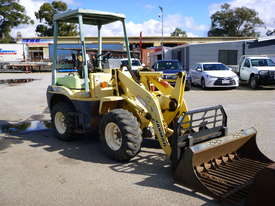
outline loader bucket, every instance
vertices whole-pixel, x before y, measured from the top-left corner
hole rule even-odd
[[[275,197],[274,193],[275,189],[275,164],[272,164],[265,168],[256,174],[255,180],[251,187],[247,200],[245,202],[245,206],[257,206],[261,205],[268,206],[274,206],[275,204]]]
[[[174,171],[174,177],[177,183],[210,196],[216,199],[224,201],[231,205],[244,203],[244,199],[247,198],[249,191],[257,173],[274,162],[261,153],[256,143],[256,131],[253,127],[242,131],[235,135],[215,138],[187,147],[182,151],[181,156]]]

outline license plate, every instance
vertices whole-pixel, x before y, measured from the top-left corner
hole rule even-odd
[[[222,80],[222,84],[229,84],[230,82],[230,80]]]

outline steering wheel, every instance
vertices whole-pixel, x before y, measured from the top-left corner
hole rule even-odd
[[[106,62],[106,60],[112,57],[111,52],[107,52],[104,54],[98,55],[94,55],[91,62],[94,68],[98,68],[99,66],[99,57],[102,57],[102,61],[105,62]]]
[[[100,57],[102,57],[102,61],[106,61],[108,59],[112,57],[112,56],[111,52],[106,52],[105,54],[97,55],[96,56],[97,61],[99,58]]]

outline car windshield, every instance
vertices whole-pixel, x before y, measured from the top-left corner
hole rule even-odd
[[[204,64],[203,67],[204,71],[208,71],[221,70],[228,70],[230,69],[223,64]]]
[[[141,64],[139,60],[132,60],[132,66],[141,66]],[[121,62],[123,66],[127,66],[128,64],[128,60],[122,60]]]
[[[256,67],[267,66],[275,66],[275,63],[270,59],[251,59],[251,62],[252,66],[258,66]]]
[[[173,70],[180,69],[180,64],[178,62],[174,61],[166,61],[162,62],[158,62],[157,64],[157,68],[155,68],[159,71],[168,70]]]

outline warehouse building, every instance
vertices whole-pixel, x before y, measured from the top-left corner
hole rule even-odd
[[[141,44],[142,49],[142,53],[141,57],[144,63],[149,62],[147,59],[149,55],[153,50],[148,48],[159,47],[163,40],[163,45],[167,47],[171,47],[188,44],[199,43],[219,42],[240,40],[249,39],[245,37],[171,37],[151,36],[145,36],[141,38],[139,37],[129,37],[130,47],[131,50],[135,50],[139,49]],[[25,44],[28,49],[29,59],[32,61],[42,61],[49,60],[51,56],[51,49],[53,42],[53,37],[34,37],[32,38],[22,38],[17,41],[17,43]],[[103,37],[103,47],[107,49],[111,48],[115,48],[115,49],[124,47],[124,41],[123,37]],[[69,47],[79,45],[79,39],[76,37],[59,37],[58,43],[62,45],[62,47]],[[86,37],[85,39],[86,45],[94,45],[97,41],[97,37]],[[63,46],[67,44],[69,46]]]
[[[202,43],[188,44],[171,48],[165,51],[165,59],[178,59],[181,63],[187,70],[193,65],[199,62],[221,62],[227,65],[235,66],[238,65],[240,57],[243,55],[267,55],[273,57],[275,56],[275,37],[267,37],[251,40],[243,40],[222,42],[210,43]],[[155,60],[158,59],[161,54],[160,52],[152,54],[151,59]]]

